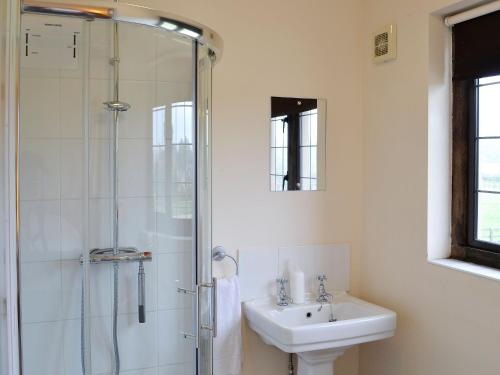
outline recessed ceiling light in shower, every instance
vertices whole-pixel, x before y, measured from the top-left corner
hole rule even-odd
[[[197,38],[200,37],[200,33],[197,32],[193,30],[186,28],[184,28],[179,31],[180,33],[193,38]]]
[[[162,21],[161,25],[159,26],[167,30],[172,31],[179,29],[177,28],[179,27],[175,24],[167,21]]]

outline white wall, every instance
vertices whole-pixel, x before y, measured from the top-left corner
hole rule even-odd
[[[411,0],[366,0],[363,19],[365,48],[363,53],[364,75],[364,166],[365,174],[363,247],[361,261],[361,294],[363,298],[393,309],[398,312],[398,328],[395,338],[382,342],[364,345],[360,349],[360,375],[429,375],[439,374],[470,375],[491,375],[497,373],[500,363],[498,348],[500,341],[500,328],[496,322],[500,313],[500,294],[498,282],[429,264],[426,260],[428,240],[435,235],[427,229],[428,182],[433,188],[441,184],[428,181],[428,175],[436,177],[434,165],[428,171],[428,164],[436,161],[428,159],[429,143],[428,122],[429,81],[434,85],[441,79],[442,88],[446,90],[446,72],[429,51],[443,36],[430,14],[452,4],[456,10],[472,2],[463,2],[457,6],[452,1],[440,0],[415,1]],[[398,27],[398,60],[382,65],[373,65],[370,60],[369,37],[374,30],[389,22],[396,22]],[[440,126],[448,126],[443,120]],[[445,172],[440,178],[448,178]],[[443,148],[447,141],[443,137]],[[432,151],[430,157],[437,157]]]

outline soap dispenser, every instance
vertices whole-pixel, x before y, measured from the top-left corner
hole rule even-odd
[[[303,271],[296,265],[292,263],[289,263],[289,267],[288,271],[289,275],[290,291],[290,296],[294,304],[301,304],[305,303],[305,279]]]

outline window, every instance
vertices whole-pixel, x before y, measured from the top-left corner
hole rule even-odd
[[[192,219],[193,203],[194,159],[193,130],[193,105],[191,101],[172,103],[170,107],[171,117],[171,132],[166,129],[166,120],[168,116],[168,106],[153,107],[153,154],[155,177],[155,196],[168,196],[168,200],[160,200],[156,207],[157,213],[168,214],[173,219]]]
[[[299,144],[300,150],[300,184],[301,190],[317,190],[317,154],[318,144],[317,140],[318,120],[318,112],[317,108],[312,110],[300,113],[300,140]]]
[[[271,186],[274,187],[273,191],[280,191],[287,190],[288,186],[285,177],[287,175],[288,167],[288,125],[285,120],[287,116],[278,116],[271,119]]]
[[[472,167],[474,179],[471,184],[471,193],[473,209],[473,234],[472,240],[478,247],[490,247],[497,250],[500,246],[500,106],[500,76],[495,76],[475,80],[474,87],[474,100],[477,104],[473,124],[474,131],[470,145],[475,161]]]
[[[325,154],[326,101],[321,99],[303,98],[271,97],[271,113],[270,122],[271,126],[270,155],[270,179],[271,191],[313,191],[325,189],[324,174]]]
[[[500,34],[500,12],[497,12],[456,25],[453,30],[453,135],[452,165],[453,169],[452,192],[452,258],[468,261],[493,267],[500,268],[500,63],[499,42],[490,43],[492,36]]]
[[[193,193],[194,170],[193,122],[192,118],[193,112],[193,105],[190,100],[185,102],[176,102],[171,105],[172,121],[172,152],[171,156],[173,164],[173,168],[170,178],[173,184],[173,189],[171,199],[171,210],[172,218],[179,219],[192,219],[193,205],[192,197]]]

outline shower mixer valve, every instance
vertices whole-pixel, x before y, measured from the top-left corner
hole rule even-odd
[[[116,264],[123,263],[138,262],[139,266],[138,267],[138,315],[139,323],[146,323],[146,308],[145,285],[145,277],[144,262],[152,262],[152,253],[148,251],[141,252],[137,249],[132,247],[125,247],[123,248],[118,248],[118,253],[112,248],[108,248],[100,249],[98,248],[90,250],[89,255],[89,264],[110,263]],[[83,264],[85,258],[82,256],[79,261]]]

